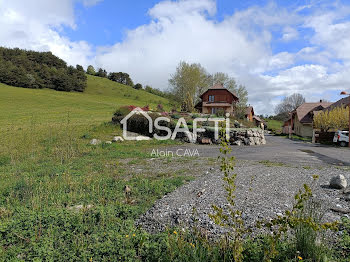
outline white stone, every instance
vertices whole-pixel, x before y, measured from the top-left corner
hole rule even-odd
[[[336,175],[338,176],[334,176],[330,181],[330,187],[336,189],[343,189],[347,187],[347,181],[343,175]]]
[[[147,136],[137,136],[136,139],[136,141],[147,141],[153,139]]]
[[[113,136],[112,142],[120,142],[118,141],[122,142],[125,140],[120,136],[115,136],[114,138]]]
[[[101,143],[101,140],[96,139],[92,139],[90,142],[91,145],[97,145]]]

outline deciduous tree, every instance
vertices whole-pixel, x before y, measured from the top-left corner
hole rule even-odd
[[[91,65],[89,65],[87,69],[87,74],[92,75],[96,75],[96,72],[93,66]]]
[[[172,89],[171,90],[174,95],[181,104],[184,111],[193,111],[194,107],[194,103],[198,100],[199,96],[204,90],[208,88],[210,83],[208,75],[205,69],[199,64],[189,64],[185,62],[181,62],[176,69],[176,71],[169,80],[169,83]]]
[[[275,109],[275,113],[285,119],[287,119],[290,112],[294,111],[296,109],[305,102],[305,98],[300,94],[299,93],[295,93],[291,95],[284,98],[283,100],[280,104],[279,103]]]
[[[343,107],[338,107],[331,109],[333,110],[328,110],[317,112],[314,117],[314,127],[318,129],[320,129],[324,131],[328,131],[330,129],[334,129],[339,130],[348,128],[349,122],[349,108],[347,107],[341,106]]]

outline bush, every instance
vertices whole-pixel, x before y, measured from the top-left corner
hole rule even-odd
[[[225,117],[225,110],[221,108],[219,108],[216,113],[215,115],[218,117]]]
[[[139,90],[143,88],[142,85],[143,84],[138,83],[134,85],[133,88]]]

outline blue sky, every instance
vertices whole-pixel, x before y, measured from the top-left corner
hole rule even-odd
[[[199,63],[207,69],[208,73],[223,72],[235,78],[238,83],[246,86],[249,93],[249,102],[254,106],[257,113],[272,114],[275,106],[283,97],[296,92],[303,94],[309,102],[321,99],[338,100],[340,90],[350,90],[350,6],[349,0],[270,0],[232,0],[142,0],[118,1],[108,0],[14,0],[8,1],[0,0],[0,45],[52,52],[72,65],[80,64],[86,67],[90,64],[107,70],[128,72],[134,81],[164,90],[169,89],[168,80],[180,61]]]
[[[147,11],[152,8],[155,4],[159,3],[159,0],[133,0],[129,1],[119,0],[105,0],[99,2],[93,6],[86,6],[81,2],[76,2],[74,6],[76,17],[76,28],[65,27],[64,34],[74,41],[84,40],[96,46],[110,45],[122,41],[125,36],[125,31],[136,28],[141,25],[149,23],[151,19]],[[272,2],[280,6],[292,8],[302,5],[307,5],[310,1],[300,0],[293,1],[289,0],[269,1],[265,0],[216,0],[217,13],[210,18],[217,21],[222,21],[225,17],[230,16],[236,11],[243,10],[253,6],[264,6]],[[297,47],[293,44],[287,44],[279,43],[271,46],[277,51],[287,49],[295,50]]]

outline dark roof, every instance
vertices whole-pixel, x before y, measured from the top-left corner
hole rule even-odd
[[[349,102],[349,97],[345,97],[332,104],[323,110],[331,110],[337,107],[339,107],[344,106],[344,107],[348,106],[350,101]]]
[[[216,84],[212,87],[205,91],[200,97],[202,98],[204,94],[210,90],[225,90],[232,94],[238,101],[239,99],[236,94],[235,94],[226,88],[224,87],[222,83],[217,83],[219,84]]]
[[[328,102],[320,102],[322,101],[315,103],[305,103],[298,107],[294,112],[295,113],[296,113],[298,120],[302,123],[312,123],[313,119],[311,112],[316,111],[322,110],[325,108],[329,107],[332,103]]]

